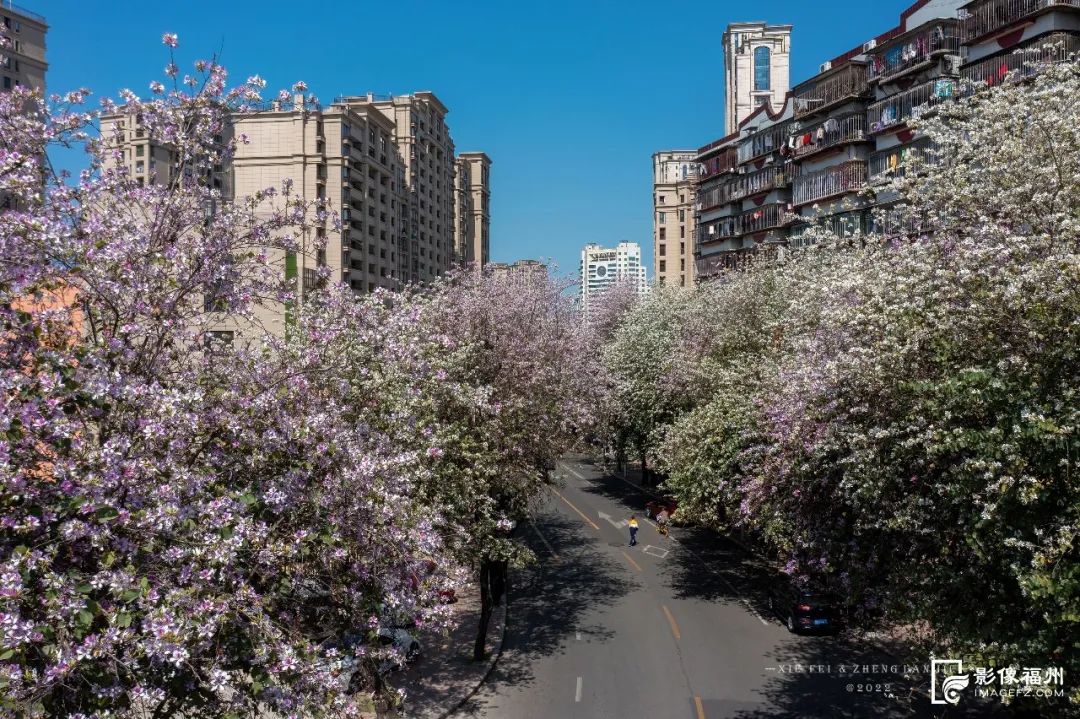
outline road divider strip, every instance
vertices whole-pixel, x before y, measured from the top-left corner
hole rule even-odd
[[[622,554],[633,567],[639,572],[643,571],[640,565],[631,557],[623,550]]]
[[[580,702],[582,695],[582,688],[583,682],[582,677],[578,676],[576,681],[575,702]]]
[[[694,696],[694,702],[696,711],[697,719],[705,719],[705,715],[701,698],[698,696]]]
[[[681,639],[681,634],[675,619],[669,609],[664,605],[662,605],[662,609],[667,619],[674,637],[677,641]]]
[[[565,503],[572,509],[588,524],[593,527],[594,530],[599,531],[599,526],[568,500],[560,493],[556,490],[551,490]]]

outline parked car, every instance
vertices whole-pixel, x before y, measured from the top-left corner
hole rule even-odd
[[[646,516],[650,519],[655,520],[659,513],[666,510],[669,517],[673,516],[678,506],[675,500],[670,498],[658,498],[647,501],[645,506],[646,510]]]
[[[820,591],[802,589],[788,585],[780,585],[769,597],[769,608],[784,622],[791,633],[810,632],[835,632],[840,630],[840,613],[837,600],[833,595]]]

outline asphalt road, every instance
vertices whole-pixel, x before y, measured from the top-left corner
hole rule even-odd
[[[647,495],[619,478],[608,476],[584,457],[570,457],[558,466],[565,483],[537,513],[533,526],[521,527],[540,561],[514,577],[504,652],[486,684],[455,716],[518,719],[655,717],[661,719],[750,719],[784,717],[810,718],[964,716],[955,709],[944,715],[897,673],[896,658],[840,636],[793,636],[766,608],[769,567],[727,539],[701,530],[675,528],[666,539],[642,516]],[[637,547],[630,547],[625,522],[635,512],[641,523]]]

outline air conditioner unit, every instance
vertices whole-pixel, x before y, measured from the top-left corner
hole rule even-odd
[[[872,39],[862,45],[862,50],[864,53],[869,51],[877,47],[877,39]]]
[[[825,72],[831,69],[832,67],[831,61],[828,61],[821,64],[820,67],[819,72]]]

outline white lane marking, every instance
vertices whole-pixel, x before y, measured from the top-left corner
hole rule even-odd
[[[598,511],[599,518],[603,519],[617,529],[620,529],[628,525],[628,520],[613,520],[612,516],[602,511]]]
[[[583,481],[587,481],[585,477],[580,474],[573,469],[568,466],[564,467],[574,475],[574,476]]]
[[[582,677],[578,676],[576,681],[575,702],[580,702],[582,694]]]
[[[576,639],[577,641],[581,641],[581,632],[576,632]]]
[[[768,625],[768,622],[752,607],[747,599],[744,598],[740,600],[754,616],[764,625]]]
[[[530,517],[530,524],[537,535],[542,541],[555,560],[559,560],[559,555],[554,550],[548,541],[539,530],[534,521]]]

